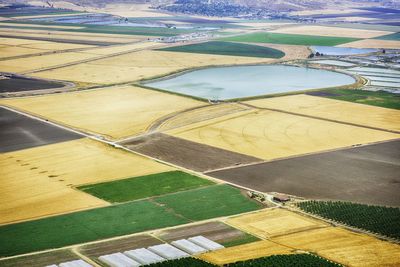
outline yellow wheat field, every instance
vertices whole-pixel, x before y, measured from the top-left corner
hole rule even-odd
[[[34,75],[37,77],[64,80],[105,84],[111,84],[121,82],[135,81],[164,75],[186,69],[205,66],[220,65],[248,64],[253,63],[266,63],[273,62],[273,59],[254,58],[229,56],[198,54],[144,50],[136,52],[94,61],[87,63],[72,66],[58,69],[40,72]]]
[[[319,228],[329,226],[322,221],[317,220],[297,214],[296,213],[281,209],[268,209],[263,211],[231,218],[226,221],[226,223],[244,231],[263,238],[267,238],[277,236],[284,235],[296,232]]]
[[[344,229],[336,227],[327,227],[329,228],[316,229],[274,238],[272,240],[280,244],[292,247],[300,250],[304,250],[315,253],[323,257],[342,264],[346,266],[364,267],[381,266],[400,266],[400,245],[382,241],[373,237],[348,231]]]
[[[279,33],[291,34],[310,35],[323,36],[340,37],[363,38],[373,38],[389,34],[393,32],[373,30],[355,29],[350,28],[330,27],[325,26],[305,25],[300,26],[293,26],[283,27],[276,30],[270,32]]]
[[[0,154],[0,180],[2,185],[0,189],[0,223],[12,222],[96,207],[108,205],[107,202],[81,192],[71,187],[86,184],[95,183],[162,172],[172,170],[172,168],[124,151],[116,149],[108,145],[85,138],[76,140]]]
[[[285,254],[292,254],[293,250],[287,247],[268,241],[264,240],[264,241],[255,242],[248,244],[227,248],[203,254],[199,256],[199,258],[212,263],[220,265],[241,261],[274,255]]]
[[[246,103],[259,107],[276,109],[314,116],[335,120],[363,125],[385,129],[400,131],[400,111],[392,109],[378,107],[325,98],[305,95],[296,95],[292,96],[288,96],[250,101]]]
[[[344,44],[338,46],[343,47],[363,48],[388,49],[399,49],[400,47],[400,41],[390,40],[389,40],[367,39],[365,40],[361,40]]]
[[[26,111],[71,127],[79,129],[83,131],[103,135],[111,139],[119,139],[125,137],[139,134],[145,132],[148,126],[158,119],[169,114],[190,108],[205,105],[205,103],[191,99],[132,86],[118,86],[110,88],[43,96],[13,99],[1,100],[1,103]]]
[[[400,136],[396,134],[353,126],[321,120],[287,114],[279,112],[260,110],[256,110],[243,115],[243,113],[219,118],[172,130],[167,133],[180,138],[260,158],[268,160],[334,149],[351,146],[357,144],[365,144],[385,140],[389,140],[399,138]]]
[[[33,24],[23,24],[11,23],[1,22],[0,25],[0,27],[10,26],[13,27],[28,27],[41,28],[60,29],[81,29],[84,27],[78,26],[67,26],[53,25],[49,25]]]

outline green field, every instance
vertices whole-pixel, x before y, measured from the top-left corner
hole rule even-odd
[[[382,107],[396,109],[400,109],[400,95],[387,92],[383,91],[376,91],[378,92],[362,90],[336,89],[328,89],[309,93],[311,95],[320,96],[334,99],[346,101],[369,105]]]
[[[391,40],[400,41],[400,32],[396,32],[398,33],[395,33],[387,35],[381,36],[374,39],[387,40]]]
[[[80,212],[41,219],[33,221],[9,225],[0,227],[0,256],[8,256],[59,247],[123,235],[133,233],[159,228],[188,223],[189,221],[169,212],[164,208],[149,201],[137,201],[130,203]]]
[[[213,185],[206,187],[175,193],[149,200],[135,201],[117,205],[57,216],[26,222],[2,226],[0,228],[0,256],[9,256],[76,244],[154,229],[178,225],[200,220],[236,214],[261,208],[259,204],[248,199],[237,189],[227,185]]]
[[[332,262],[320,257],[309,254],[291,254],[287,255],[275,255],[252,260],[223,265],[229,267],[266,267],[264,266],[282,267],[337,267],[342,265]]]
[[[223,242],[221,242],[219,243],[225,247],[231,247],[241,245],[258,241],[260,241],[260,239],[256,237],[249,234],[243,232],[243,234],[242,236],[231,241]]]
[[[255,202],[249,200],[242,194],[240,190],[227,185],[215,185],[204,188],[172,194],[157,198],[154,199],[156,202],[166,206],[171,209],[176,213],[181,215],[187,219],[197,221],[211,218],[231,215],[256,210],[262,207],[261,205]]]
[[[227,41],[239,42],[262,43],[284,44],[295,45],[307,45],[330,46],[335,46],[337,45],[360,40],[356,38],[336,37],[315,36],[309,35],[286,34],[274,33],[252,33],[238,36],[224,38],[220,40]]]
[[[124,202],[172,193],[180,191],[192,189],[200,187],[214,184],[213,182],[179,171],[172,171],[163,173],[155,174],[144,176],[97,184],[78,187],[78,189],[102,199],[103,199],[109,202]]]
[[[182,46],[178,46],[159,49],[157,50],[164,51],[182,52],[191,53],[209,54],[222,55],[236,56],[251,57],[274,58],[281,58],[286,54],[279,50],[261,46],[245,44],[226,42],[214,41],[202,43],[186,45]]]
[[[400,240],[400,208],[395,208],[375,206],[345,202],[319,201],[305,201],[297,204],[303,211],[318,215],[350,226],[366,230]]]
[[[198,259],[193,258],[189,257],[190,258],[185,258],[174,260],[167,261],[153,264],[147,265],[149,267],[210,267],[217,266]]]

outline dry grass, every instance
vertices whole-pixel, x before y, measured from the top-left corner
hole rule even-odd
[[[400,111],[392,109],[378,107],[325,98],[305,95],[296,95],[290,96],[256,100],[246,102],[252,105],[263,108],[269,108],[283,110],[308,115],[346,122],[392,130],[400,131]]]
[[[329,227],[329,228],[316,229],[312,230],[288,235],[272,239],[280,244],[292,247],[297,249],[310,251],[333,261],[338,262],[347,266],[358,266],[362,267],[369,266],[400,266],[400,245],[382,241],[364,234],[359,234],[340,228]]]
[[[139,134],[145,132],[147,128],[154,121],[169,114],[197,106],[205,105],[204,103],[187,98],[132,86],[119,86],[111,88],[44,96],[4,100],[0,102],[28,112],[36,114],[56,122],[91,133],[100,134],[112,139],[119,139],[125,137]]]
[[[69,52],[65,53],[55,54],[35,56],[23,58],[13,59],[0,61],[0,71],[9,72],[22,73],[37,70],[44,68],[53,67],[64,64],[75,62],[92,58],[98,57],[98,55],[89,54],[76,52]]]
[[[400,41],[390,40],[389,40],[367,39],[366,40],[362,40],[339,45],[341,47],[365,48],[385,49],[399,49],[400,47]]]
[[[130,153],[115,149],[104,144],[88,139],[80,139],[78,140],[65,142],[2,154],[0,156],[0,180],[2,185],[0,189],[0,223],[4,223],[35,218],[43,216],[57,214],[100,206],[108,205],[108,203],[74,189],[70,186],[107,181],[173,170],[169,167]]]
[[[329,226],[326,223],[290,212],[282,209],[269,209],[263,211],[246,215],[231,218],[226,221],[228,224],[244,231],[263,238],[268,238],[288,234],[290,233],[304,231],[317,228],[325,227]]]
[[[94,83],[105,84],[111,84],[121,82],[135,81],[155,77],[190,68],[214,65],[228,65],[258,63],[268,63],[273,62],[273,59],[252,58],[231,56],[196,54],[174,52],[154,51],[144,50],[123,55],[72,66],[49,71],[40,72],[35,74],[36,77],[55,79]]]
[[[84,27],[76,26],[68,26],[50,25],[32,24],[24,24],[10,23],[2,22],[4,23],[0,23],[0,26],[4,26],[19,27],[27,27],[44,28],[62,29],[81,29]]]
[[[303,25],[299,26],[283,27],[278,29],[270,32],[279,33],[292,34],[309,35],[324,36],[339,37],[362,38],[374,38],[380,36],[386,35],[392,32],[384,31],[371,30],[357,29],[346,28],[332,27],[321,26],[307,25]]]
[[[268,160],[334,149],[351,146],[357,144],[365,144],[384,140],[397,139],[399,135],[381,131],[373,130],[315,119],[269,111],[253,111],[246,114],[227,116],[195,124],[168,132],[171,135],[192,141]]]
[[[248,244],[227,248],[203,254],[199,256],[199,258],[212,263],[220,265],[241,261],[274,255],[283,254],[293,254],[292,249],[269,241],[260,241]]]
[[[140,43],[128,44],[116,45],[104,47],[94,48],[93,49],[85,50],[85,53],[87,53],[99,55],[107,55],[119,53],[126,52],[133,50],[137,50],[155,48],[161,45],[159,43],[149,42],[138,42]]]

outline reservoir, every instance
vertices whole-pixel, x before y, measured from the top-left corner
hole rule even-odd
[[[146,83],[145,85],[154,88],[171,92],[213,100],[224,100],[257,96],[322,88],[341,86],[351,84],[355,82],[354,78],[345,74],[324,70],[301,67],[281,65],[261,65],[257,66],[243,66],[221,67],[203,69],[185,73],[170,78]]]

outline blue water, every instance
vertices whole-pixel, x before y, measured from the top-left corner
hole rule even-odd
[[[186,73],[169,79],[146,83],[147,86],[167,91],[214,100],[223,100],[248,97],[288,92],[339,86],[351,84],[355,82],[354,78],[348,75],[330,71],[301,67],[278,65],[264,65],[260,66],[238,66],[232,67],[210,68]]]
[[[378,52],[380,50],[374,49],[363,49],[355,48],[341,47],[321,46],[311,46],[311,48],[315,53],[317,52],[321,53],[325,55],[337,56],[352,55],[365,54],[374,52]]]

